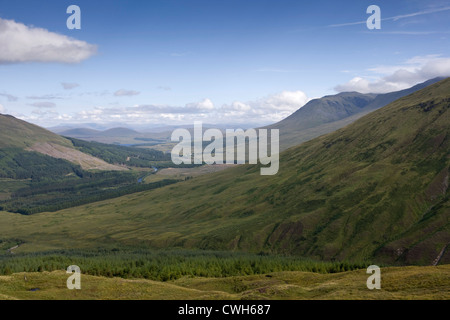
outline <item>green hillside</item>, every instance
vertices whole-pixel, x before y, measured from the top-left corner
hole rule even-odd
[[[362,260],[373,259],[390,263],[408,263],[431,264],[450,241],[448,188],[450,108],[450,79],[446,79],[395,102],[366,116],[345,128],[288,150],[281,155],[279,173],[275,176],[260,176],[259,167],[245,165],[180,183],[176,185],[59,212],[26,217],[5,213],[0,214],[0,233],[5,238],[18,238],[26,242],[19,250],[30,251],[54,248],[91,247],[98,243],[132,245],[161,248],[177,247],[293,254],[320,259],[349,259]],[[444,250],[440,263],[449,263],[449,252]]]

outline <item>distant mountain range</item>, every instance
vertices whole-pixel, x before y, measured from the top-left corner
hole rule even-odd
[[[59,134],[63,136],[67,136],[77,138],[81,138],[85,137],[89,138],[96,137],[121,137],[119,136],[126,137],[134,137],[140,135],[140,133],[136,131],[127,128],[117,127],[119,128],[114,128],[102,131],[92,129],[84,128],[79,128],[71,129],[59,132]]]
[[[146,143],[163,143],[170,139],[171,132],[165,131],[149,133],[144,133],[123,127],[119,127],[103,130],[98,130],[79,127],[81,128],[73,128],[69,129],[65,128],[52,128],[53,132],[65,137],[69,137],[89,141],[111,144],[134,145]]]

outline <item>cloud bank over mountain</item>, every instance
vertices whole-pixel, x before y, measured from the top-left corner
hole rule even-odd
[[[385,93],[395,91],[402,90],[435,77],[445,77],[450,76],[450,58],[442,57],[439,55],[429,55],[425,56],[417,56],[410,59],[399,65],[383,65],[368,69],[371,74],[370,76],[359,76],[355,77],[346,83],[336,86],[335,91],[342,92],[356,91],[362,93]]]

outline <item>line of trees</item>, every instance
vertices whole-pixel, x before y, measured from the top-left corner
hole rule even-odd
[[[159,188],[171,184],[179,182],[181,180],[169,179],[163,180],[147,184],[136,184],[128,185],[112,189],[104,189],[97,186],[83,190],[83,192],[78,191],[74,193],[68,191],[53,193],[39,193],[26,197],[16,197],[10,200],[0,202],[0,210],[8,211],[25,215],[30,215],[42,212],[53,212],[68,208],[118,197],[129,194]]]
[[[23,179],[32,179],[36,181],[51,180],[57,179],[62,176],[66,176],[72,174],[76,176],[83,176],[83,171],[80,166],[65,160],[55,158],[35,152],[31,152],[16,148],[2,148],[0,151],[0,178]]]

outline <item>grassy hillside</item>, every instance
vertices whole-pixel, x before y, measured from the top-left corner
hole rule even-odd
[[[35,144],[41,142],[54,143],[62,146],[71,147],[71,142],[64,138],[38,126],[29,123],[9,115],[0,114],[0,148],[16,148],[25,149],[31,147]]]
[[[431,264],[450,241],[450,207],[448,190],[450,107],[450,79],[446,79],[393,103],[366,116],[345,128],[290,149],[281,155],[279,173],[275,176],[260,176],[259,166],[241,166],[160,189],[127,196],[121,198],[57,212],[25,217],[4,213],[0,213],[0,233],[5,238],[18,238],[26,242],[17,250],[25,252],[57,248],[92,247],[98,243],[114,245],[136,245],[161,248],[176,247],[292,254],[327,260],[371,260],[377,262]],[[450,263],[449,250],[444,250],[440,263]]]
[[[26,299],[41,300],[72,300],[93,299],[140,300],[148,299],[167,300],[234,300],[295,299],[299,300],[320,299],[333,300],[362,299],[375,300],[398,299],[439,299],[448,300],[450,296],[450,265],[435,267],[418,267],[382,268],[382,290],[368,290],[366,286],[367,274],[362,270],[333,274],[322,274],[307,272],[281,272],[262,275],[245,276],[222,278],[182,278],[175,281],[161,282],[141,279],[137,280],[81,275],[81,290],[68,290],[65,286],[68,276],[64,271],[36,273],[23,273],[6,276],[0,276],[0,300]]]

